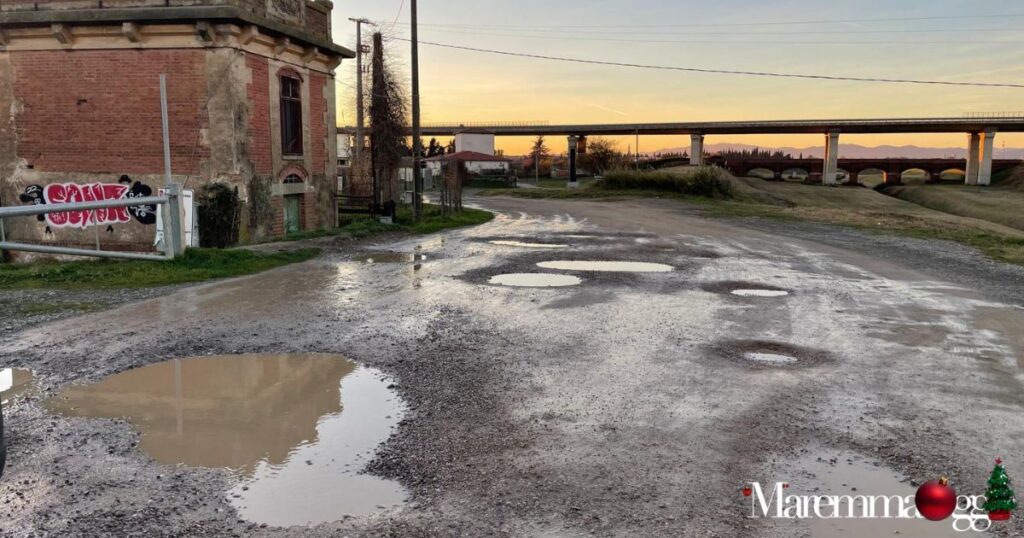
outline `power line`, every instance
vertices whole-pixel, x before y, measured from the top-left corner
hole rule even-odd
[[[394,29],[400,18],[404,7],[405,0],[402,0],[399,7],[395,17],[393,21],[388,29],[386,33],[390,33]]]
[[[975,20],[988,19],[1024,18],[1024,13],[1011,13],[1009,14],[974,15],[907,17],[866,18],[862,19],[829,19],[778,21],[735,23],[711,23],[707,22],[686,24],[659,24],[637,25],[614,24],[610,25],[531,25],[532,28],[552,28],[556,29],[579,28],[679,28],[714,27],[740,27],[763,26],[803,25],[818,24],[867,23],[910,22],[971,19]],[[451,23],[420,23],[421,26],[465,26]],[[472,25],[478,28],[509,28],[509,25]]]
[[[457,30],[445,30],[444,33],[448,34],[487,37],[504,37],[524,39],[537,39],[583,41],[634,43],[679,44],[747,44],[770,45],[855,45],[859,46],[882,45],[943,45],[990,44],[1005,45],[1024,44],[1024,41],[1000,40],[972,41],[958,40],[954,41],[944,40],[940,41],[910,40],[831,41],[817,40],[784,41],[770,40],[711,40],[689,39],[678,40],[664,39],[627,39],[611,37],[586,37],[544,34],[516,34],[489,32],[485,33]]]
[[[699,68],[615,62],[553,56],[503,51],[423,41],[419,41],[420,44],[443,48],[507,56],[584,64],[634,68],[640,69],[735,75],[780,78],[811,79],[816,80],[907,84],[967,87],[1007,88],[1024,88],[1024,84],[1000,83],[983,83],[944,81],[837,76],[782,73]],[[405,38],[395,37],[394,39],[405,41],[410,41]]]
[[[1019,28],[956,28],[934,29],[895,29],[853,30],[849,29],[818,31],[796,30],[774,31],[747,31],[742,34],[737,34],[737,31],[692,31],[676,32],[643,30],[644,35],[664,35],[675,36],[680,35],[689,36],[700,35],[717,36],[722,35],[762,35],[766,36],[809,35],[834,35],[838,33],[860,35],[885,34],[939,34],[962,33],[1019,33]],[[566,34],[598,35],[619,34],[634,35],[639,29],[625,30],[583,29],[559,29],[559,33]],[[498,31],[539,34],[550,33],[551,29],[523,27],[497,27]],[[472,25],[454,25],[452,26],[438,26],[432,30],[450,32],[475,30],[479,31],[480,27]]]

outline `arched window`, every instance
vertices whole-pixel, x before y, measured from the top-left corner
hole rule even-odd
[[[289,174],[283,181],[284,184],[300,184],[304,182],[302,178],[295,174]]]
[[[282,154],[294,156],[303,154],[302,103],[301,98],[301,79],[289,74],[283,74],[280,78],[280,113],[282,144]]]

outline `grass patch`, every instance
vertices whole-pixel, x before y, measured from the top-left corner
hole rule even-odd
[[[140,288],[189,283],[251,274],[293,263],[305,261],[318,255],[318,249],[304,249],[287,252],[261,253],[245,250],[189,249],[182,257],[166,262],[104,260],[96,261],[50,262],[22,265],[0,265],[0,289],[37,289],[41,288],[84,289]]]
[[[807,221],[846,226],[870,232],[900,235],[925,239],[948,240],[976,248],[986,255],[996,260],[1024,266],[1024,237],[1013,237],[954,220],[935,218],[888,210],[875,210],[826,207],[794,206],[789,207],[745,202],[717,202],[706,207],[705,213],[710,216],[723,217],[752,217],[796,221]]]
[[[670,192],[684,195],[716,199],[732,199],[735,195],[735,189],[725,173],[716,167],[701,167],[692,170],[682,171],[657,170],[653,171],[615,170],[605,173],[604,180],[595,184],[596,188],[613,191],[641,191]]]
[[[477,225],[491,221],[494,217],[493,213],[478,209],[466,208],[460,213],[442,215],[440,206],[425,204],[422,222],[414,222],[411,207],[402,207],[398,210],[395,224],[383,224],[377,219],[366,216],[359,216],[351,217],[343,223],[338,233],[359,237],[382,232],[405,232],[417,234],[428,234],[454,228]]]

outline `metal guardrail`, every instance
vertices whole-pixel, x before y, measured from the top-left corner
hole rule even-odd
[[[29,205],[13,207],[0,207],[0,250],[12,250],[39,253],[107,258],[155,261],[170,260],[184,253],[184,242],[180,201],[181,193],[181,185],[172,184],[164,188],[167,194],[162,196],[140,197],[106,201]],[[96,250],[52,246],[43,244],[20,243],[7,241],[4,219],[76,211],[90,211],[102,209],[134,207],[154,204],[160,207],[164,230],[161,248],[162,254],[153,254],[107,251],[101,250],[97,224],[93,226],[96,231]]]

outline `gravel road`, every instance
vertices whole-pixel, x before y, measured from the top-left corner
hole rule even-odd
[[[326,243],[319,259],[249,277],[133,296],[119,308],[0,331],[4,366],[32,368],[38,379],[35,391],[4,406],[9,446],[8,469],[0,483],[0,533],[11,536],[807,536],[858,536],[857,527],[823,531],[808,522],[750,518],[751,503],[740,491],[749,482],[790,482],[805,493],[851,495],[851,484],[830,479],[831,468],[869,469],[872,483],[908,489],[946,474],[962,493],[982,494],[996,455],[1005,458],[1010,476],[1024,481],[1024,375],[1024,270],[988,261],[971,250],[951,244],[881,236],[820,225],[702,218],[698,210],[670,200],[568,201],[483,198],[473,201],[500,213],[496,220],[480,227],[374,245]],[[225,496],[239,481],[228,471],[156,464],[138,448],[139,436],[126,421],[51,416],[40,403],[60,388],[176,357],[269,352],[336,352],[388,374],[410,410],[394,436],[381,446],[366,472],[400,481],[412,494],[406,506],[311,528],[273,528],[240,519]],[[583,283],[567,289],[514,288],[490,285],[492,276],[510,273],[567,273],[536,266],[550,260],[647,262],[672,265],[672,273],[574,273]],[[419,265],[360,262],[367,248],[425,254]],[[496,239],[566,245],[563,249],[535,249],[493,244]],[[747,288],[790,292],[782,297],[736,296],[731,291]],[[1024,533],[1020,517],[993,529],[998,537]]]

